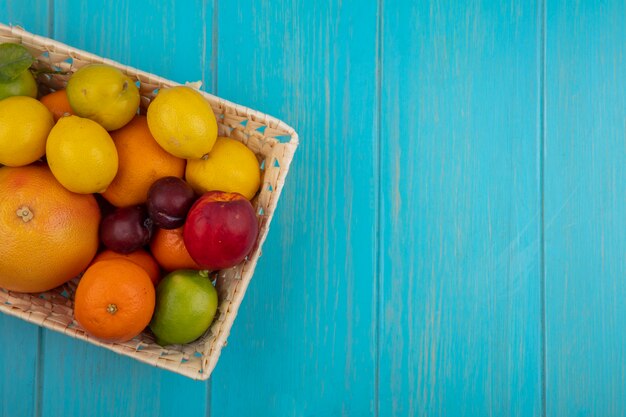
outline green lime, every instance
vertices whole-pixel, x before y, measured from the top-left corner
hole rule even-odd
[[[216,289],[208,278],[206,272],[193,270],[178,270],[172,272],[164,277],[157,287],[155,312],[149,327],[156,336],[157,343],[162,346],[172,344],[183,344],[191,342],[199,338],[209,327],[214,319],[218,304],[218,298]]]
[[[0,100],[12,96],[28,96],[34,98],[37,96],[37,84],[31,72],[27,70],[22,72],[23,73],[13,80],[5,83],[0,82]]]

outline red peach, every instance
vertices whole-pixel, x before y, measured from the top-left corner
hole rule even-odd
[[[183,239],[188,252],[195,262],[208,269],[215,270],[229,268],[238,264],[249,254],[255,243],[258,233],[258,224],[254,209],[250,202],[241,194],[218,191],[210,191],[201,196],[190,209],[183,229]]]

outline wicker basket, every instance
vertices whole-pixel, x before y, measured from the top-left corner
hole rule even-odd
[[[257,212],[260,230],[256,245],[247,259],[236,267],[214,273],[219,296],[218,312],[212,325],[200,339],[188,344],[163,347],[157,345],[149,332],[145,332],[129,342],[108,344],[98,341],[86,334],[73,318],[73,294],[78,282],[77,278],[54,290],[40,294],[23,294],[0,289],[0,311],[78,339],[84,340],[157,367],[167,369],[194,379],[203,380],[208,379],[218,360],[222,347],[226,345],[227,338],[261,253],[261,247],[267,235],[290,164],[298,144],[298,137],[294,129],[272,117],[208,94],[202,93],[213,109],[218,120],[219,134],[237,139],[253,150],[259,159],[262,170],[262,185],[259,193],[252,202]],[[33,68],[54,70],[61,73],[44,73],[37,76],[42,94],[65,86],[70,74],[86,64],[95,63],[105,63],[118,68],[140,84],[141,102],[141,111],[145,112],[156,91],[160,88],[179,85],[173,82],[65,45],[47,38],[31,34],[18,27],[11,27],[0,24],[0,43],[10,42],[22,44],[37,58]]]

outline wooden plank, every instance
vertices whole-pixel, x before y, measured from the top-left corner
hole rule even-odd
[[[219,3],[218,66],[218,92],[220,96],[274,115],[294,126],[300,133],[301,145],[294,161],[255,276],[251,284],[213,378],[211,412],[217,416],[361,416],[374,415],[376,407],[376,219],[377,166],[376,43],[377,34],[376,3],[351,0],[308,3],[283,0],[268,2],[240,0]]]
[[[5,24],[18,25],[31,32],[46,36],[49,34],[49,0],[4,0],[0,2],[0,22]]]
[[[38,343],[38,327],[13,317],[0,314],[0,368],[2,372],[0,378],[0,416],[29,416],[34,415],[38,397],[38,371],[37,367]]]
[[[626,192],[626,61],[626,28],[623,23],[626,7],[623,1],[579,2],[574,5],[565,0],[548,1],[547,16],[546,76],[545,223],[547,364],[546,393],[547,416],[626,416],[626,328],[623,323],[626,312]]]
[[[212,41],[213,37],[213,1],[193,0],[182,2],[174,0],[161,1],[155,0],[138,2],[127,0],[112,2],[101,0],[87,2],[78,0],[54,0],[54,35],[57,40],[160,76],[182,83],[186,82],[202,81],[206,91],[211,91],[213,83]]]
[[[164,370],[158,369],[81,341],[76,341],[64,335],[46,330],[44,336],[45,355],[43,366],[42,416],[49,416],[200,416],[207,416],[207,398],[209,385]]]
[[[200,0],[183,4],[173,1],[134,2],[129,0],[114,2],[94,1],[54,0],[54,37],[62,42],[180,82],[202,80],[212,86],[211,72],[204,69],[210,68],[213,11],[211,3]],[[175,374],[160,370],[54,332],[44,331],[45,348],[42,416],[59,416],[164,415],[206,416],[208,407],[210,384],[190,380]]]
[[[2,372],[0,379],[0,416],[28,416],[35,415],[39,399],[38,382],[38,357],[40,329],[33,325],[12,317],[0,314],[0,368]],[[18,25],[32,32],[44,35],[48,34],[48,0],[5,0],[0,3],[0,22],[5,24]]]
[[[460,2],[450,6],[434,1],[384,1],[382,43],[381,197],[382,201],[380,325],[381,337],[380,380],[380,416],[541,416],[541,304],[540,249],[541,229],[539,103],[539,50],[540,29],[537,2],[512,0]]]

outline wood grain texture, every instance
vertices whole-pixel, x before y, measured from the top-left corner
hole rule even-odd
[[[49,33],[49,11],[50,7],[49,0],[2,0],[0,3],[0,22],[12,25],[18,25],[33,33],[39,34],[47,37]]]
[[[37,379],[38,375],[37,363],[39,332],[38,327],[13,317],[0,314],[0,367],[1,371],[0,378],[0,416],[30,416],[34,414],[37,405],[38,391]]]
[[[449,4],[433,1],[384,2],[382,33],[382,158],[381,301],[380,416],[541,416],[541,319],[540,252],[541,229],[539,103],[539,17],[536,1],[484,1]]]
[[[45,349],[42,370],[42,416],[118,416],[122,417],[151,416],[206,416],[208,404],[207,398],[209,385],[205,382],[198,382],[170,372],[158,369],[78,340],[45,329],[43,337]]]
[[[377,23],[375,2],[346,1],[296,2],[283,0],[271,2],[239,1],[220,2],[218,13],[218,92],[220,96],[271,114],[291,124],[300,133],[301,143],[295,158],[258,267],[212,380],[212,413],[217,416],[361,416],[376,415],[376,224],[377,156],[376,53]]]
[[[211,92],[214,80],[213,75],[213,2],[204,0],[188,0],[184,1],[168,0],[163,1],[155,0],[138,2],[130,0],[104,1],[55,0],[53,26],[55,39],[94,53],[181,83],[199,81],[203,81],[204,90]]]
[[[210,71],[204,70],[211,65],[212,3],[198,1],[181,4],[174,2],[90,1],[54,0],[54,38],[74,46],[180,82],[202,80],[211,86],[213,82]],[[44,331],[44,340],[42,404],[43,416],[58,416],[163,415],[205,416],[208,412],[210,385],[189,380],[177,375],[160,370],[53,332]]]
[[[39,339],[41,330],[35,326],[11,317],[0,314],[0,367],[1,371],[0,382],[0,416],[32,416],[37,412],[39,394],[38,377],[38,359]],[[19,25],[32,32],[44,35],[48,35],[48,0],[2,0],[0,4],[0,22],[7,24]]]
[[[623,1],[581,2],[573,3],[558,0],[547,2],[546,85],[545,213],[546,276],[547,382],[546,396],[548,416],[626,416],[626,327],[623,320],[626,315],[626,131],[626,28],[624,21],[626,6]]]

